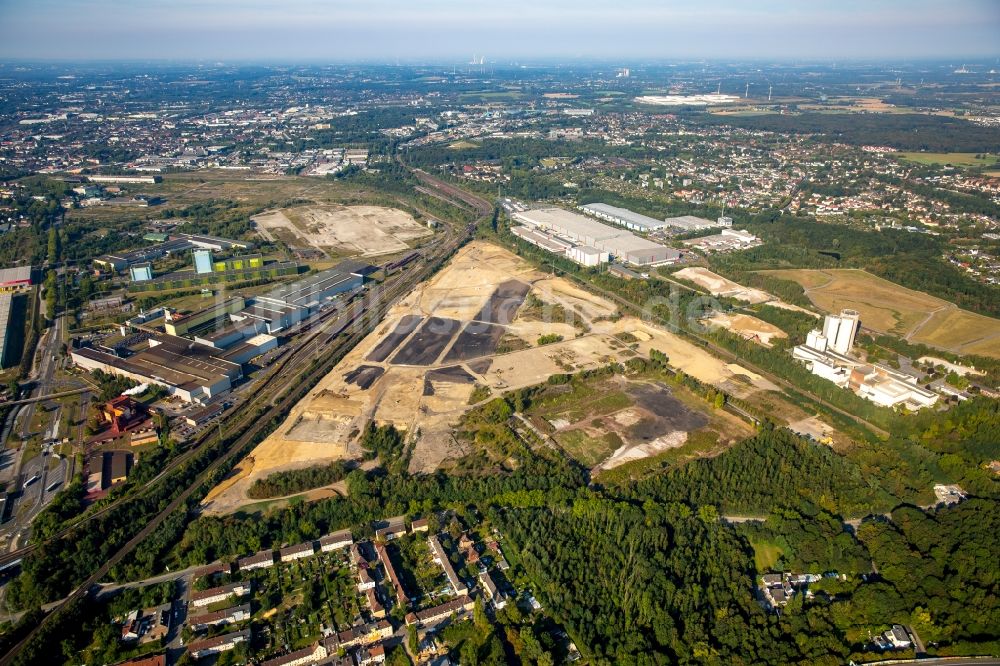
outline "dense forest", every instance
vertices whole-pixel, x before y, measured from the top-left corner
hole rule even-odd
[[[710,504],[724,512],[742,515],[765,514],[779,507],[797,506],[806,500],[842,515],[860,515],[889,509],[898,501],[871,480],[864,478],[859,467],[826,447],[810,444],[784,428],[763,430],[757,435],[738,444],[717,457],[682,466],[623,490],[626,496],[634,498],[650,498],[660,502],[684,502],[694,506]]]
[[[790,114],[747,116],[717,116],[709,114],[699,114],[692,119],[699,124],[725,125],[783,133],[822,134],[835,141],[859,145],[888,145],[901,150],[951,152],[1000,152],[1000,139],[994,129],[961,119],[923,114],[855,114],[802,113],[797,115]]]
[[[265,499],[284,496],[299,492],[332,484],[342,480],[350,468],[347,462],[339,460],[324,466],[315,466],[302,469],[277,472],[255,481],[247,491],[247,496],[254,499]]]

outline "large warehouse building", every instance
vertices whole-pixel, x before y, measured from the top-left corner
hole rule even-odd
[[[576,245],[584,245],[606,253],[618,260],[639,266],[645,266],[671,262],[679,259],[680,253],[673,249],[637,236],[626,230],[613,228],[582,215],[554,207],[512,212],[512,218],[535,230],[550,233],[560,240],[569,241]]]
[[[715,221],[691,215],[668,217],[663,220],[659,220],[630,210],[599,202],[586,204],[578,207],[581,211],[598,218],[643,233],[665,229],[669,229],[676,233],[683,233],[717,227],[728,227],[732,225],[732,218],[722,217]]]
[[[126,358],[88,347],[73,350],[70,355],[76,365],[89,370],[97,369],[116,375],[129,377],[139,382],[159,385],[165,387],[171,395],[176,395],[189,402],[201,402],[230,389],[233,382],[242,376],[241,364],[225,359],[225,352],[182,338],[163,334],[149,339],[150,347]]]
[[[174,336],[183,336],[200,328],[213,323],[229,314],[237,313],[245,307],[245,299],[239,295],[224,301],[218,301],[199,311],[187,314],[176,313],[168,310],[165,319],[164,328],[167,333]]]
[[[602,203],[590,203],[578,207],[582,211],[593,216],[625,227],[629,229],[641,232],[647,232],[659,229],[667,226],[665,222],[630,210]]]
[[[0,292],[0,367],[5,368],[13,364],[11,359],[7,357],[13,355],[8,348],[8,335],[11,322],[11,317],[10,317],[13,300],[12,294],[5,292]]]
[[[32,284],[32,270],[30,265],[0,269],[0,292],[8,292],[24,290],[30,288]]]
[[[318,310],[327,302],[338,297],[342,294],[361,288],[364,283],[364,276],[374,270],[371,266],[345,260],[335,267],[289,284],[283,285],[265,295],[254,298],[251,306],[231,317],[237,321],[255,319],[265,323],[268,333],[274,333],[290,327],[306,319]]]
[[[714,222],[708,219],[690,215],[675,217],[669,217],[664,220],[664,225],[672,228],[678,232],[683,233],[708,229],[723,226],[731,226],[732,222],[729,218],[719,218],[719,221]]]

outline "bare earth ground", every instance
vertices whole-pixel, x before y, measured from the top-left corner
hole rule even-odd
[[[702,267],[688,267],[674,273],[674,276],[687,280],[709,291],[712,295],[732,298],[754,304],[766,302],[773,299],[771,295],[761,290],[745,287],[734,282]]]
[[[553,374],[592,368],[657,349],[668,355],[671,365],[700,380],[740,397],[778,388],[740,366],[726,363],[667,331],[633,317],[624,317],[614,322],[594,319],[615,314],[615,306],[561,278],[545,275],[505,249],[482,241],[468,244],[431,280],[420,284],[390,310],[382,324],[349,353],[291,412],[285,422],[261,444],[206,498],[203,507],[207,514],[227,514],[253,502],[244,495],[253,481],[278,471],[319,465],[336,459],[361,457],[357,435],[369,420],[392,424],[416,437],[410,468],[412,472],[431,472],[446,460],[466,454],[452,436],[452,430],[469,407],[467,403],[476,383],[490,388],[496,393],[540,383]],[[479,357],[463,356],[456,346],[459,331],[477,317],[498,287],[514,281],[530,286],[530,294],[581,319],[583,326],[516,317],[506,325],[507,332],[532,344],[530,348],[506,354],[487,353]],[[384,355],[374,352],[405,317],[412,324],[398,336],[394,349]],[[545,333],[560,333],[564,341],[539,347],[536,339]],[[627,331],[638,340],[635,353],[613,336]],[[463,360],[446,362],[442,359],[457,352]],[[394,359],[404,350],[405,365]]]
[[[951,303],[925,293],[909,289],[857,269],[794,269],[763,272],[795,281],[805,287],[806,295],[820,308],[828,312],[838,312],[844,308],[856,309],[860,314],[862,326],[876,331],[896,334],[914,343],[922,343],[959,353],[968,353],[1000,358],[1000,320],[963,310]]]
[[[321,250],[334,249],[342,253],[372,256],[404,251],[409,248],[408,242],[428,235],[432,232],[420,224],[409,214],[400,210],[377,206],[308,205],[264,212],[252,218],[262,234],[269,237],[297,238],[301,243]]]
[[[766,346],[771,346],[774,338],[787,338],[787,334],[776,326],[752,316],[741,314],[729,314],[717,313],[712,317],[704,320],[708,325],[722,327],[747,339],[755,341]]]

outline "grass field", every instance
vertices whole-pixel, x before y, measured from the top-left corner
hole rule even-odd
[[[900,159],[911,162],[928,165],[943,165],[947,164],[964,167],[975,166],[994,166],[1000,159],[996,155],[984,154],[955,152],[947,153],[915,152],[901,152],[894,155]]]
[[[457,150],[478,148],[481,145],[465,140],[461,140],[454,142],[448,146],[451,149]]]
[[[557,435],[556,440],[566,453],[586,467],[594,467],[624,444],[621,439],[615,432],[606,433],[600,438],[592,437],[582,430],[570,430]]]
[[[1000,320],[959,309],[954,304],[922,292],[909,289],[857,269],[821,270],[803,269],[762,272],[784,279],[795,281],[805,288],[806,294],[815,305],[828,312],[835,313],[846,307],[860,311],[862,326],[875,331],[894,334],[916,343],[922,343],[958,353],[975,354],[1000,358]]]
[[[754,549],[754,556],[756,568],[758,572],[766,572],[772,570],[783,553],[783,550],[776,544],[769,542],[751,540],[751,544]]]

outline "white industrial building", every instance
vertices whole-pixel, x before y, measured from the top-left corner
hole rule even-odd
[[[603,203],[590,203],[577,207],[582,211],[597,218],[611,222],[639,232],[647,232],[659,229],[667,226],[665,222],[630,210]]]
[[[13,364],[12,354],[8,348],[8,337],[11,321],[12,321],[10,316],[13,299],[11,293],[0,293],[0,367],[5,368]]]
[[[566,255],[575,262],[587,267],[595,267],[610,260],[609,253],[602,251],[590,246],[575,246],[566,251]]]
[[[825,317],[822,335],[830,349],[840,354],[848,354],[852,348],[860,327],[860,315],[856,310],[844,309],[839,316],[830,315]]]
[[[881,406],[892,408],[900,406],[915,410],[934,405],[938,398],[937,394],[918,385],[915,377],[878,364],[867,364],[849,355],[860,326],[859,314],[853,310],[843,310],[839,316],[829,315],[825,318],[822,331],[818,329],[808,332],[805,344],[794,347],[792,351],[793,358],[804,363],[812,373],[841,387],[853,390],[856,394]]]
[[[761,244],[760,239],[748,231],[728,228],[723,228],[719,234],[696,238],[683,241],[684,245],[699,249],[705,252],[724,252],[745,249]]]
[[[511,212],[513,219],[525,225],[537,234],[541,233],[549,238],[574,247],[585,246],[624,262],[640,266],[663,264],[678,260],[681,253],[673,249],[637,236],[626,230],[613,228],[582,215],[554,207]],[[587,250],[580,256],[593,257],[599,256]]]
[[[360,289],[364,283],[364,276],[369,272],[370,266],[350,261],[344,261],[337,266],[289,284],[283,285],[265,295],[254,297],[252,306],[231,316],[237,322],[256,320],[264,324],[268,333],[275,333],[288,328],[307,319],[329,302],[344,294]]]
[[[682,233],[707,229],[726,225],[703,218],[690,215],[671,217],[665,218],[664,222],[665,226],[671,227]]]

